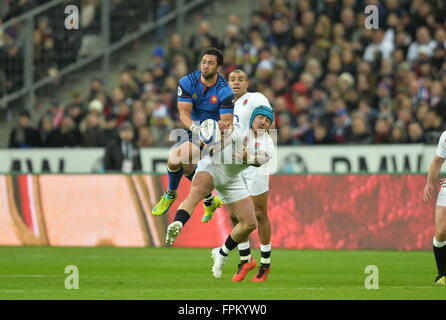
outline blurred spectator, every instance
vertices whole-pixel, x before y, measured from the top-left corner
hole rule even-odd
[[[68,106],[67,107],[67,112],[66,110],[67,115],[71,117],[75,123],[75,124],[78,129],[85,115],[84,114],[81,106],[82,105],[73,103]]]
[[[121,101],[118,106],[117,119],[117,125],[120,126],[124,122],[130,121],[131,114],[131,110],[129,104],[125,101]]]
[[[41,147],[41,140],[40,135],[37,129],[33,128],[31,124],[31,117],[28,111],[24,111],[20,113],[18,120],[18,125],[14,128],[12,130],[10,134],[8,146],[10,148],[24,148]]]
[[[134,99],[138,98],[140,93],[140,89],[137,82],[136,82],[128,72],[122,72],[120,75],[119,83],[119,87],[122,91],[125,97],[128,98]]]
[[[91,101],[97,98],[99,93],[105,93],[105,89],[102,80],[98,78],[94,78],[90,83],[90,90],[88,96],[88,101]]]
[[[36,67],[36,72],[38,79],[48,76],[57,74],[57,68],[55,56],[54,45],[54,36],[52,31],[50,25],[48,17],[43,16],[38,19],[37,24],[37,28],[34,32],[34,63]]]
[[[85,119],[86,121],[85,130],[81,132],[82,136],[82,147],[100,147],[105,145],[104,137],[103,135],[103,131],[100,125],[99,118],[98,114],[94,112],[89,112]]]
[[[163,104],[158,102],[155,106],[151,114],[150,124],[153,129],[152,134],[153,132],[153,138],[155,142],[156,146],[169,146],[169,134],[172,128],[172,124],[169,115],[167,106]]]
[[[424,143],[425,141],[423,133],[423,130],[421,126],[418,122],[411,122],[408,127],[408,142],[411,143]]]
[[[389,142],[395,144],[399,144],[406,143],[407,141],[407,134],[406,130],[404,126],[400,124],[395,124],[392,129],[391,132],[390,139],[389,137]]]
[[[48,117],[48,118],[51,122],[53,128],[57,128],[59,127],[61,123],[65,113],[65,109],[61,103],[61,102],[57,100],[53,100],[51,103],[49,108],[43,117]]]
[[[105,121],[103,127],[103,137],[104,145],[106,145],[112,140],[117,138],[118,134],[116,116],[112,115],[108,115],[110,116],[106,116]]]
[[[436,45],[435,41],[431,39],[430,32],[428,28],[423,26],[417,29],[416,37],[416,41],[411,44],[408,49],[407,58],[410,62],[417,60],[421,55],[428,58],[432,56],[434,49]]]
[[[128,122],[124,122],[119,128],[119,132],[118,139],[113,140],[108,143],[105,149],[104,164],[105,171],[118,171],[128,173],[142,170],[142,166],[139,147],[134,140],[134,133],[132,125]]]
[[[150,129],[150,127],[146,126],[142,127],[140,127],[138,133],[138,138],[139,136],[137,143],[140,148],[148,147],[152,147],[155,145],[152,133]]]
[[[204,20],[199,23],[198,28],[198,32],[194,32],[192,36],[190,37],[189,42],[189,46],[193,51],[198,52],[200,51],[200,47],[203,39],[209,40],[209,45],[208,43],[207,47],[220,47],[219,44],[218,38],[211,34],[211,30],[210,29],[211,25],[210,24],[207,20]],[[194,61],[195,64],[199,61]]]
[[[375,134],[374,138],[373,143],[378,144],[383,144],[388,143],[390,142],[390,138],[391,126],[388,120],[384,117],[379,117],[376,121],[374,131],[375,129]]]
[[[42,145],[42,147],[50,147],[49,143],[49,139],[52,133],[54,128],[50,117],[49,116],[45,116],[43,117],[42,117],[39,124],[39,128]]]
[[[328,134],[328,130],[326,126],[319,124],[318,124],[314,126],[314,144],[317,145],[331,144],[332,142],[329,137]]]
[[[278,132],[279,134],[278,141],[278,145],[296,145],[299,143],[298,142],[295,137],[294,137],[292,128],[288,125],[284,125],[282,126],[281,126]]]
[[[339,109],[334,113],[333,124],[330,133],[330,137],[334,142],[339,143],[345,143],[349,141],[350,137],[351,129],[350,131],[351,122],[350,118],[346,109]]]
[[[134,129],[135,135],[135,139],[138,140],[139,138],[139,131],[141,128],[146,126],[148,122],[147,119],[145,112],[142,108],[142,110],[135,110],[134,108],[132,115],[132,122]]]
[[[53,147],[57,148],[68,147],[75,147],[81,145],[81,136],[79,131],[76,127],[74,122],[72,118],[68,116],[64,116],[59,127],[51,131],[46,141],[47,147]]]
[[[21,49],[19,49],[19,42],[13,42],[6,45],[4,52],[0,55],[0,59],[2,67],[5,73],[7,93],[11,93],[18,90],[22,87],[24,83],[23,74],[23,68],[24,60],[23,53]]]
[[[373,140],[372,136],[365,117],[362,113],[358,111],[352,115],[351,132],[347,139],[350,144],[370,144]]]
[[[175,33],[170,36],[166,56],[166,60],[168,64],[172,65],[176,64],[174,60],[178,57],[182,57],[185,61],[186,65],[190,67],[195,58],[191,54],[190,50],[184,45],[183,40],[180,34]]]

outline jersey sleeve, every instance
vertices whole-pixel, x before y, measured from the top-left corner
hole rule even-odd
[[[178,85],[178,94],[177,92],[178,98],[178,102],[188,102],[192,103],[193,102],[192,98],[192,94],[189,92],[192,92],[192,87],[190,82],[187,77],[186,75],[185,77],[181,78]]]
[[[436,151],[436,155],[439,157],[444,158],[446,158],[446,130],[445,133],[444,131],[440,137]]]
[[[234,111],[234,102],[235,100],[234,95],[232,91],[229,86],[226,86],[220,93],[221,98],[220,101],[219,111],[220,115],[224,114],[233,113]]]

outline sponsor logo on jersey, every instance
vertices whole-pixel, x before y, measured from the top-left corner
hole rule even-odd
[[[255,144],[255,148],[261,147],[260,146],[260,142],[256,142]]]
[[[210,100],[210,101],[212,104],[216,104],[218,101],[218,100],[217,96],[212,96]]]
[[[245,99],[243,103],[243,105],[247,105],[248,103],[248,99]]]
[[[197,94],[195,93],[192,95],[193,99],[197,99]]]

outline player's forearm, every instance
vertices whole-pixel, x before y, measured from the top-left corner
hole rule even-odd
[[[182,113],[180,113],[180,120],[187,129],[191,129],[190,128],[193,124],[190,114]]]
[[[427,183],[433,183],[433,182],[438,176],[440,172],[442,166],[445,160],[437,157],[435,157],[432,161],[430,165],[427,177]]]
[[[179,118],[180,120],[187,129],[190,129],[193,124],[192,117],[191,119],[192,107],[192,103],[181,101],[178,102]]]

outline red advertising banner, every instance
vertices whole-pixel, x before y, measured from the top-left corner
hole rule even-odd
[[[272,246],[276,248],[299,249],[366,249],[429,250],[434,232],[434,218],[435,200],[428,204],[423,203],[422,196],[425,180],[424,175],[277,175],[270,178],[268,213],[272,228]],[[163,246],[167,226],[174,218],[176,210],[189,191],[190,182],[184,178],[178,191],[178,198],[167,215],[160,217],[152,216],[150,212],[167,185],[167,176],[135,175],[30,175],[14,176],[0,175],[0,245],[102,246],[130,247]],[[206,224],[201,222],[204,207],[201,202],[175,242],[175,247],[219,247],[230,232],[232,227],[227,207],[219,208],[212,221]],[[257,231],[253,231],[251,241],[254,247],[259,247]]]
[[[435,201],[425,204],[421,198],[425,182],[425,176],[420,175],[278,175],[270,177],[270,186],[268,206],[268,213],[272,228],[272,245],[277,248],[300,249],[377,249],[422,250],[430,249],[434,232],[434,217]],[[176,246],[195,247],[221,246],[231,229],[228,209],[220,209],[208,225],[200,222],[203,209],[201,204],[176,241]],[[259,246],[257,232],[253,231],[251,241],[255,248]],[[179,192],[179,201],[187,195],[188,188],[183,185]],[[173,220],[175,209],[169,213],[169,221]],[[162,181],[164,188],[167,184],[167,178],[163,176]],[[181,203],[177,200],[176,207]]]

